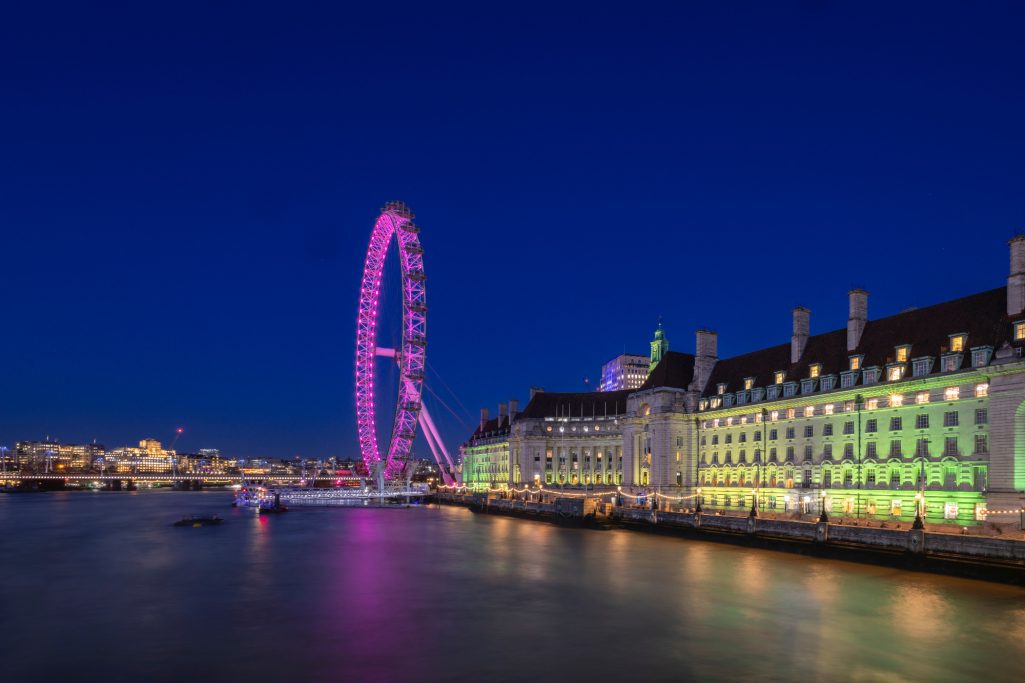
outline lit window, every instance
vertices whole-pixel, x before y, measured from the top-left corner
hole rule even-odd
[[[989,383],[980,383],[975,386],[975,397],[984,397],[988,396]]]
[[[949,387],[944,390],[944,400],[951,401],[959,399],[959,387]]]
[[[852,412],[855,408],[855,403],[852,399],[844,402],[844,412]]]
[[[713,421],[713,427],[717,428],[718,427],[720,426],[720,418],[715,418]]]
[[[733,417],[728,417],[726,420],[726,426],[732,426],[733,424]]]
[[[905,345],[896,347],[896,362],[903,363],[907,361],[909,353],[909,346]]]
[[[903,394],[894,394],[889,396],[889,403],[890,407],[898,407],[902,406],[903,402]]]
[[[773,410],[775,411],[771,411],[770,416],[771,420],[774,421],[778,420],[779,415],[779,411]]]
[[[1025,321],[1014,323],[1014,339],[1017,341],[1025,340]]]
[[[813,417],[814,415],[814,406],[808,406],[804,408],[804,416],[807,417]]]
[[[775,383],[780,385],[784,381],[784,377],[785,373],[782,371],[777,371],[774,375]]]
[[[866,408],[869,410],[874,410],[878,408],[879,402],[878,398],[871,398],[866,401]]]
[[[955,335],[950,338],[951,342],[950,347],[951,352],[963,352],[964,348],[965,336],[963,335]]]
[[[756,413],[755,416],[755,423],[761,423],[762,421],[762,414],[760,413]]]
[[[850,363],[849,370],[857,370],[860,368],[861,356],[851,356],[850,359]]]
[[[726,386],[727,385],[723,383],[719,383],[717,386],[717,393],[720,395],[724,394]]]
[[[810,378],[818,378],[820,374],[821,368],[821,364],[814,364],[810,366]]]
[[[788,408],[786,412],[786,415],[787,419],[793,419],[795,416],[795,409],[793,408]]]
[[[929,392],[927,391],[916,392],[915,401],[916,404],[925,404],[929,402]]]
[[[834,414],[834,404],[825,404],[824,407],[824,414],[826,415],[830,415]]]
[[[890,381],[899,381],[902,377],[903,370],[903,366],[897,365],[899,366],[892,366],[887,369],[887,379]]]

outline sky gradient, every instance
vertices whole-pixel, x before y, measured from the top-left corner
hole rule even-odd
[[[527,396],[530,385],[573,391],[597,382],[601,363],[625,349],[644,353],[660,314],[673,350],[693,351],[695,328],[717,329],[721,357],[789,340],[791,306],[809,306],[813,334],[845,325],[847,289],[867,288],[871,319],[1001,285],[1007,276],[1007,238],[1025,230],[1025,5],[1010,2],[842,3],[806,2],[702,2],[629,5],[629,14],[594,6],[309,3],[299,7],[258,3],[8,4],[0,17],[0,219],[4,263],[0,283],[0,444],[45,437],[120,445],[186,428],[181,450],[215,447],[236,456],[357,456],[352,394],[356,301],[370,227],[385,200],[404,199],[418,215],[428,277],[429,383],[451,409],[432,408],[451,447],[464,439],[481,406]]]

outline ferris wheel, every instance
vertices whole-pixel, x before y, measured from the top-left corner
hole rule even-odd
[[[410,461],[418,424],[422,429],[425,439],[438,464],[446,483],[452,483],[453,462],[422,400],[426,363],[426,278],[418,228],[413,222],[414,215],[403,202],[389,202],[383,208],[372,231],[363,271],[358,313],[355,364],[355,397],[357,428],[362,458],[370,474],[382,468],[384,477],[395,478]],[[397,244],[400,264],[402,301],[402,338],[398,349],[377,346],[377,337],[382,279],[385,261],[393,235]],[[375,404],[378,357],[393,358],[399,369],[398,395],[389,443],[386,452],[381,451],[377,440]]]

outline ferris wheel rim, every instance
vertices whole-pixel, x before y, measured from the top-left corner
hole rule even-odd
[[[372,231],[364,266],[358,311],[355,369],[355,387],[357,428],[362,459],[369,473],[380,462],[384,462],[386,476],[394,476],[411,453],[421,408],[426,346],[426,278],[423,267],[423,251],[419,239],[419,230],[413,222],[414,215],[404,203],[390,201],[380,212]],[[402,289],[402,340],[399,349],[395,349],[400,371],[397,402],[387,452],[382,454],[377,438],[377,417],[374,402],[377,375],[376,366],[379,351],[377,344],[378,304],[385,260],[394,236],[398,248]]]

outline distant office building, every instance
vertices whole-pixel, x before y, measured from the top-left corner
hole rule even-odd
[[[601,376],[600,391],[604,392],[628,389],[632,390],[640,387],[647,377],[649,368],[649,358],[642,355],[628,354],[621,354],[603,365]]]
[[[178,454],[173,450],[166,450],[162,448],[161,442],[155,439],[144,439],[139,442],[139,447],[123,447],[109,451],[103,459],[104,471],[116,473],[137,474],[169,474],[174,471]]]
[[[95,459],[103,457],[104,447],[99,444],[63,444],[53,441],[52,440],[17,442],[15,452],[15,459],[21,471],[36,473],[67,472],[83,472],[89,470]]]

